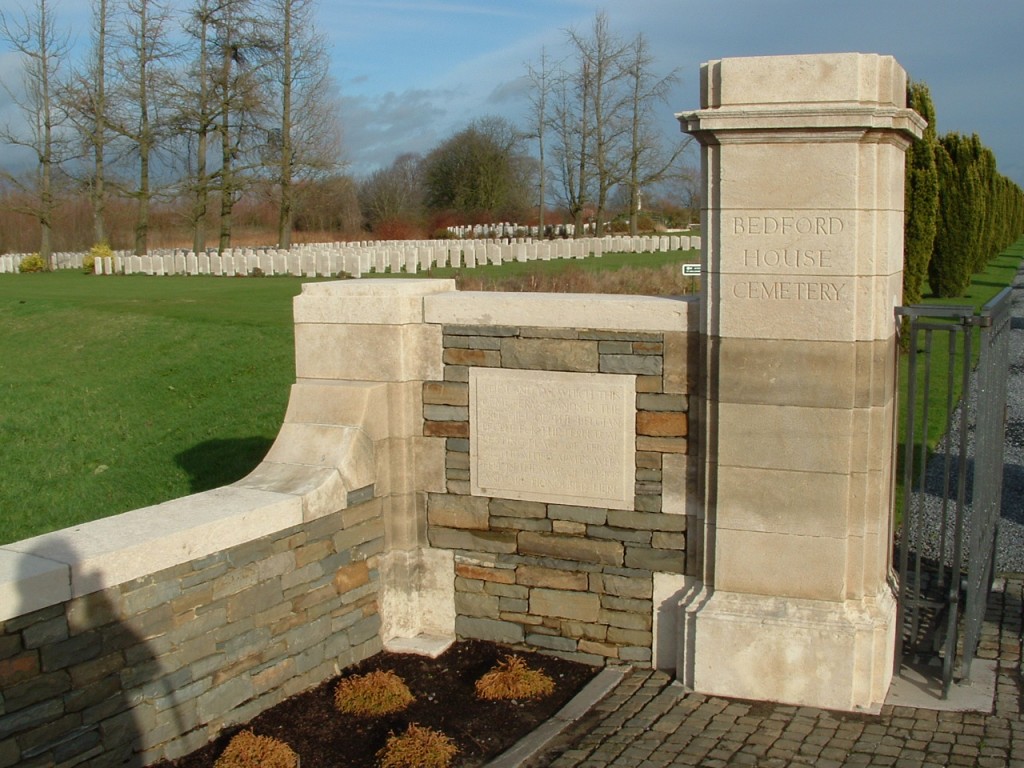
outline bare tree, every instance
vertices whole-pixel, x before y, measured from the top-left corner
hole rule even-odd
[[[271,61],[270,71],[275,95],[273,123],[268,133],[266,165],[274,170],[272,181],[278,193],[278,248],[290,248],[298,182],[325,177],[338,168],[341,134],[336,101],[331,96],[333,88],[328,73],[329,60],[324,37],[315,31],[314,20],[316,0],[270,0],[268,23],[279,32],[278,43]]]
[[[573,219],[577,236],[583,236],[584,210],[590,201],[588,144],[592,131],[588,110],[590,102],[589,90],[590,80],[585,62],[578,73],[569,74],[564,71],[557,78],[553,92],[554,100],[549,118],[554,140],[553,152],[557,166],[559,184],[558,195]]]
[[[125,186],[122,193],[136,201],[134,252],[139,255],[147,253],[151,206],[157,194],[154,185],[153,167],[160,144],[166,138],[169,113],[169,85],[173,79],[171,68],[176,53],[168,34],[172,18],[170,10],[158,0],[126,0],[123,9],[123,25],[117,38],[118,50],[114,63],[117,82],[108,114],[109,125],[129,146],[137,170],[136,183]]]
[[[216,130],[220,144],[220,166],[217,176],[220,199],[220,228],[218,249],[221,253],[231,245],[234,206],[258,167],[258,136],[262,128],[261,120],[265,115],[266,103],[262,67],[273,45],[266,35],[251,0],[222,0],[212,20],[216,60],[211,68],[214,99],[216,106]]]
[[[22,90],[18,91],[4,82],[4,89],[20,111],[25,123],[20,127],[5,125],[0,131],[0,140],[9,145],[26,150],[34,156],[35,168],[26,178],[6,171],[1,177],[19,191],[20,202],[14,209],[36,218],[40,227],[40,255],[47,264],[51,264],[53,249],[53,220],[57,205],[55,190],[55,176],[69,152],[68,136],[60,131],[67,118],[56,98],[60,74],[69,57],[68,35],[58,31],[54,25],[52,5],[46,0],[37,0],[31,7],[21,8],[19,18],[13,18],[9,12],[0,11],[0,35],[22,59]]]
[[[532,85],[531,96],[531,120],[532,132],[531,137],[537,140],[539,169],[538,178],[538,231],[543,235],[545,226],[546,186],[545,139],[549,116],[549,102],[553,86],[553,72],[546,48],[542,48],[538,66],[528,65],[528,77]]]
[[[93,220],[93,242],[99,244],[108,242],[106,222],[107,188],[107,150],[113,137],[108,125],[108,102],[106,88],[108,64],[107,58],[109,21],[109,0],[92,0],[92,45],[84,65],[75,69],[60,89],[60,100],[77,132],[84,154],[91,157],[91,167],[88,163],[78,178],[88,188]]]
[[[596,235],[602,235],[610,191],[621,179],[620,148],[629,124],[624,118],[627,98],[623,85],[626,77],[625,60],[630,47],[611,32],[607,15],[602,11],[596,14],[589,36],[574,30],[568,30],[568,38],[575,48],[579,69],[579,76],[588,80],[580,93],[590,101],[588,110],[585,105],[581,114],[590,116],[590,125],[582,128],[590,131],[592,138],[587,155],[581,157],[581,161],[591,164],[596,185]]]
[[[217,117],[212,75],[214,22],[219,6],[218,0],[196,0],[187,13],[185,29],[191,40],[191,58],[173,90],[173,99],[176,113],[173,119],[176,134],[183,147],[185,170],[182,186],[190,200],[188,219],[192,234],[192,250],[196,253],[205,252],[209,210],[209,199],[215,183],[209,161],[210,139],[215,133]]]
[[[654,121],[656,106],[665,101],[669,88],[679,79],[675,71],[661,78],[652,73],[653,59],[642,34],[627,42],[612,32],[607,15],[599,11],[588,31],[566,30],[571,54],[550,79],[540,76],[546,67],[527,69],[534,88],[532,117],[543,103],[547,116],[544,127],[553,135],[553,152],[560,179],[559,194],[574,220],[577,237],[583,235],[585,215],[593,210],[596,234],[603,234],[614,190],[620,185],[627,186],[632,231],[636,230],[641,192],[645,185],[656,184],[677,165],[689,142],[679,141],[666,151]]]
[[[678,162],[692,141],[692,136],[679,141],[668,151],[663,151],[660,135],[653,126],[654,108],[666,102],[669,89],[679,80],[676,70],[659,79],[650,71],[653,61],[643,35],[639,34],[634,39],[624,63],[629,88],[627,105],[630,131],[626,160],[627,173],[624,182],[628,190],[630,234],[637,235],[642,189],[663,179]]]

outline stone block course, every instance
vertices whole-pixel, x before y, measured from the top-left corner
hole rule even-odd
[[[457,496],[449,494],[431,494],[428,509],[428,522],[432,525],[442,527],[481,530],[487,530],[489,514],[488,502],[486,498],[463,496]]]
[[[424,426],[424,436],[428,437],[461,438],[467,438],[469,435],[469,426],[468,422],[447,421],[427,421]]]
[[[469,391],[468,386],[462,383],[440,381],[424,382],[423,391],[423,399],[424,405],[435,405],[468,406],[469,402]]]
[[[462,578],[506,584],[512,584],[516,582],[516,571],[510,568],[493,567],[462,562],[456,562],[456,576]]]
[[[523,369],[581,372],[598,372],[598,348],[596,343],[574,340],[533,338],[529,339],[508,338],[501,343],[501,359],[503,367]]]
[[[609,354],[607,355],[600,355],[599,366],[598,370],[603,373],[622,374],[633,374],[649,376],[662,376],[663,360],[660,355],[635,355]]]
[[[463,366],[473,366],[496,367],[500,365],[500,353],[495,350],[460,348],[449,348],[444,351],[443,361],[446,365]]]
[[[470,552],[497,553],[512,553],[516,551],[516,537],[515,532],[503,532],[462,530],[432,526],[428,535],[431,545],[437,548],[459,550]]]
[[[2,624],[0,650],[7,652],[0,664],[0,753],[8,763],[22,765],[63,763],[78,764],[100,754],[117,763],[119,754],[129,760],[133,739],[142,741],[146,762],[188,751],[173,745],[180,724],[189,729],[238,722],[333,673],[334,658],[324,658],[326,646],[357,661],[379,648],[375,557],[352,562],[350,553],[337,551],[338,542],[372,549],[383,536],[378,503],[368,503],[375,511],[346,510],[355,527],[345,531],[342,514],[329,515],[302,529],[287,530],[196,561],[73,600],[65,606],[53,606]],[[141,728],[136,730],[125,710],[134,701]],[[38,650],[21,650],[25,637],[41,644]]]
[[[685,437],[688,433],[688,421],[687,414],[682,412],[638,411],[636,421],[637,435],[668,437]]]
[[[550,506],[540,502],[500,499],[491,499],[489,504],[490,514],[496,517],[536,519],[546,519],[549,515]]]
[[[691,356],[686,334],[581,329],[475,325],[443,327],[444,365],[442,379],[423,383],[424,435],[446,437],[446,494],[430,494],[427,499],[428,537],[432,546],[455,549],[459,558],[501,558],[509,561],[498,579],[483,566],[456,565],[458,604],[481,611],[481,582],[488,585],[484,593],[500,599],[497,625],[459,623],[483,636],[495,632],[507,636],[506,622],[516,622],[531,644],[533,638],[571,638],[573,643],[546,640],[545,649],[598,661],[612,659],[649,660],[651,650],[635,637],[608,639],[608,618],[619,620],[616,615],[638,609],[648,614],[622,629],[650,629],[653,568],[667,565],[673,573],[687,560],[681,552],[673,559],[671,549],[685,546],[686,516],[662,514],[665,455],[688,454],[689,359],[665,359]],[[469,368],[474,365],[522,370],[568,371],[634,375],[636,384],[636,471],[632,509],[619,510],[554,503],[470,496],[470,414],[457,409],[469,406]],[[509,573],[514,573],[515,587],[529,589],[528,600],[493,588],[509,584]],[[696,476],[673,482],[674,493],[695,487]],[[557,608],[553,595],[588,595]],[[589,617],[597,605],[605,616],[594,621],[581,620],[581,610]],[[574,642],[582,637],[595,645],[583,650]],[[675,389],[665,389],[665,376],[674,376]],[[465,619],[495,618],[468,612]],[[601,594],[611,600],[601,608]]]
[[[588,591],[589,579],[587,574],[574,571],[570,571],[534,565],[525,564],[518,567],[515,573],[516,583],[527,586],[536,587],[545,587],[554,589],[574,591]]]
[[[529,532],[523,532],[518,538],[519,552],[523,554],[610,565],[621,565],[623,561],[623,547],[618,541],[600,541],[579,537]]]

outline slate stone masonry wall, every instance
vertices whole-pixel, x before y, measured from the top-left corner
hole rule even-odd
[[[443,380],[423,383],[424,436],[446,438],[446,492],[428,496],[428,536],[431,546],[455,551],[456,634],[539,648],[589,663],[648,662],[652,660],[655,573],[685,574],[695,569],[692,550],[688,567],[685,507],[678,494],[666,493],[666,473],[675,472],[694,494],[687,466],[690,447],[688,358],[695,354],[696,334],[524,327],[447,325],[443,327]],[[632,509],[608,509],[470,495],[470,368],[475,367],[636,375],[636,442],[635,495]]]
[[[188,563],[0,622],[0,766],[103,765],[144,765],[164,757],[177,757],[203,745],[226,725],[245,722],[259,712],[336,674],[338,669],[379,652],[378,559],[385,545],[380,498]]]

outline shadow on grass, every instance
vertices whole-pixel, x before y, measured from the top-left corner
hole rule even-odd
[[[232,483],[246,476],[263,460],[273,443],[273,439],[262,437],[251,437],[247,438],[219,439],[203,442],[176,455],[175,462],[189,474],[191,492],[201,492]]]

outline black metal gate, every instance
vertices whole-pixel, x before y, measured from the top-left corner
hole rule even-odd
[[[972,307],[913,306],[897,308],[897,315],[907,318],[905,332],[909,335],[903,461],[903,509],[898,535],[898,561],[900,592],[896,665],[908,658],[925,663],[941,658],[943,698],[947,697],[959,658],[961,679],[969,679],[994,574],[995,543],[1001,504],[1010,322],[1011,289],[1007,288],[975,314]],[[929,444],[929,432],[943,435],[939,444]]]

